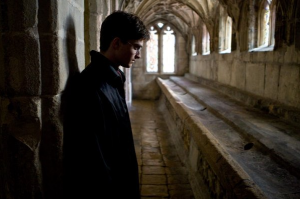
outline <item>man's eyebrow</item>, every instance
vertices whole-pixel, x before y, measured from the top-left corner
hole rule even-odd
[[[132,44],[138,46],[142,47],[143,45],[133,43],[135,44]]]
[[[134,47],[141,48],[144,46],[139,44],[138,44],[134,44],[133,43]]]

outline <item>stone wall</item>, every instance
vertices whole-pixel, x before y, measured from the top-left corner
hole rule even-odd
[[[104,18],[119,7],[119,1],[99,0],[66,0],[46,1],[36,0],[32,1],[22,0],[17,2],[8,0],[1,0],[0,5],[0,186],[0,198],[53,198],[57,199],[62,198],[62,145],[63,137],[62,114],[64,95],[64,91],[74,76],[84,69],[90,61],[89,50],[99,50],[100,43],[99,39],[100,25]]]
[[[27,1],[1,1],[1,61],[0,65],[1,77],[0,110],[1,164],[0,169],[2,186],[0,192],[0,198],[61,198],[62,190],[62,127],[59,115],[60,109],[61,94],[71,74],[77,73],[84,68],[84,26],[83,19],[84,6],[83,1]]]
[[[41,162],[39,156],[39,150],[41,138],[42,118],[42,107],[41,90],[42,86],[41,77],[41,59],[38,26],[38,0],[29,2],[25,1],[1,1],[1,17],[0,21],[1,25],[0,68],[1,73],[0,114],[0,178],[1,182],[0,191],[0,198],[25,198],[42,197],[42,177]],[[18,18],[15,17],[17,12]]]
[[[214,53],[204,56],[200,55],[190,58],[190,73],[196,76],[200,77],[233,87],[257,96],[275,101],[290,106],[300,108],[300,71],[299,62],[300,52],[296,51],[294,45],[283,49],[265,52],[241,52],[235,51],[229,54],[222,54]]]
[[[291,1],[288,5],[285,1],[279,0],[273,1],[270,5],[271,12],[270,33],[270,38],[269,49],[263,49],[273,51],[258,51],[258,43],[259,25],[260,23],[258,14],[262,1],[247,0],[235,5],[234,3],[230,2],[225,6],[229,15],[233,18],[232,35],[232,42],[237,44],[235,48],[231,48],[231,52],[227,54],[219,54],[217,47],[219,36],[218,30],[219,16],[215,14],[217,16],[214,20],[214,30],[210,31],[211,54],[205,55],[189,56],[189,73],[197,77],[228,86],[257,97],[257,99],[270,101],[270,105],[275,106],[288,106],[290,110],[300,108],[300,64],[298,42],[299,32],[295,31],[297,27],[298,16],[297,15],[300,4],[295,1]],[[224,3],[220,3],[224,6]]]

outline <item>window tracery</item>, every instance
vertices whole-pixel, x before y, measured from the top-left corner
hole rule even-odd
[[[229,16],[228,15],[224,8],[225,7],[220,6],[220,10],[219,29],[219,53],[230,53],[231,51],[232,25],[232,18]]]
[[[146,71],[148,73],[175,73],[175,45],[176,39],[174,30],[172,29],[170,25],[162,23],[163,22],[159,22],[150,26],[150,39],[147,43],[146,52],[147,56]]]
[[[274,30],[275,24],[275,6],[272,7],[272,0],[264,0],[261,4],[259,8],[258,15],[258,23],[257,34],[257,43],[256,48],[252,49],[252,51],[269,51],[273,50],[275,41],[274,38],[274,34],[275,28]]]
[[[150,39],[147,43],[147,67],[146,71],[149,72],[158,72],[158,39],[157,30],[153,27],[155,26],[151,26],[150,29]]]
[[[196,46],[196,40],[194,34],[192,37],[191,46],[191,50],[192,54],[191,52],[192,56],[196,56],[197,55]]]
[[[203,24],[202,29],[202,54],[205,55],[210,54],[210,35],[205,24]]]

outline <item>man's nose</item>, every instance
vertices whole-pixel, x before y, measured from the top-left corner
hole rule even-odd
[[[137,59],[141,58],[141,52],[139,51],[137,51],[135,55],[136,60]]]

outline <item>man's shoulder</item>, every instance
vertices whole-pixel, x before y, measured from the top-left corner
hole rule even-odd
[[[105,72],[102,68],[102,65],[98,63],[97,64],[92,62],[91,63],[87,65],[85,69],[79,74],[78,80],[82,85],[83,86],[98,86],[104,82],[106,81]]]

